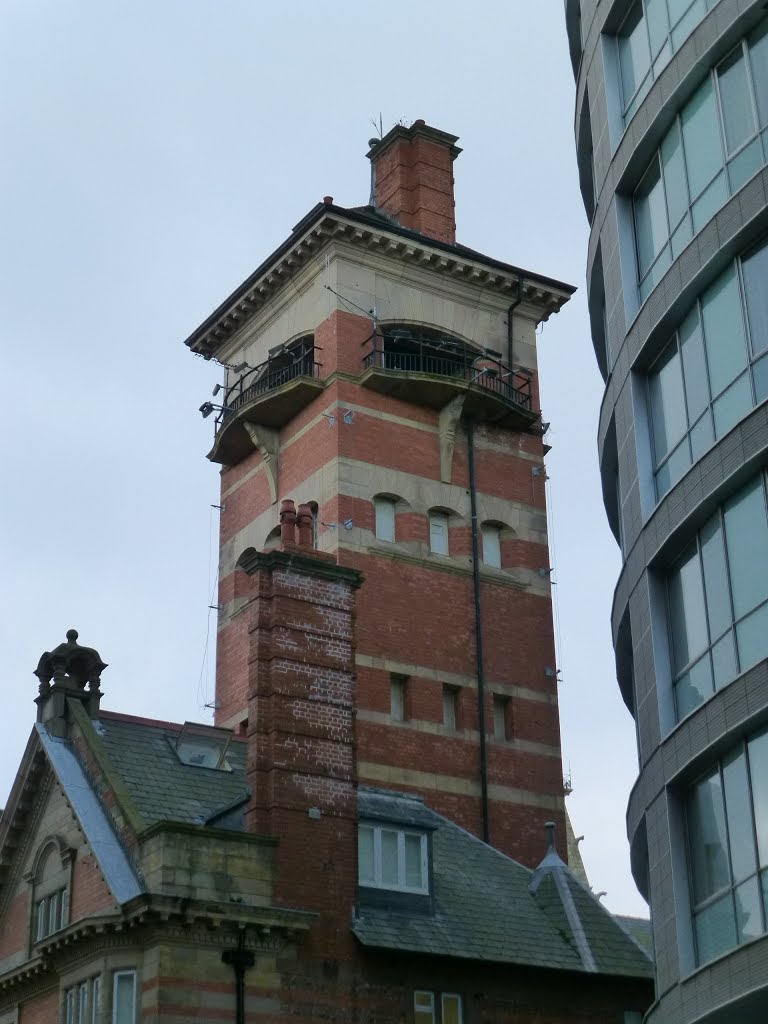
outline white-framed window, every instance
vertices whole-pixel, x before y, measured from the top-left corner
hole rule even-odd
[[[36,910],[36,916],[35,937],[36,941],[40,941],[49,935],[61,929],[66,923],[67,915],[68,894],[66,889],[59,889],[52,892],[37,901]]]
[[[64,1024],[99,1024],[101,1007],[101,980],[100,975],[85,979],[66,989],[64,993]]]
[[[460,691],[458,687],[447,685],[443,685],[443,724],[446,729],[451,732],[456,732],[458,727],[458,717],[459,697]]]
[[[492,567],[501,568],[501,528],[493,524],[483,524],[481,528],[482,544],[482,560],[484,564]]]
[[[444,555],[449,555],[449,537],[448,532],[449,522],[449,518],[447,514],[439,511],[430,511],[429,517],[430,550],[434,553]]]
[[[120,970],[113,973],[113,991],[111,1024],[135,1024],[136,1010],[136,972],[132,970]]]
[[[424,894],[429,893],[428,842],[426,834],[393,827],[361,824],[358,830],[358,879],[361,886]]]
[[[414,1018],[415,1024],[463,1024],[462,1000],[460,995],[456,993],[441,993],[438,1000],[434,992],[421,990],[414,991]]]
[[[389,542],[395,542],[395,500],[385,497],[377,497],[374,499],[375,521],[375,535],[377,539]]]

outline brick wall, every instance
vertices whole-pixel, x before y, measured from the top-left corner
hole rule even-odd
[[[93,853],[86,847],[80,847],[73,865],[71,893],[70,898],[70,922],[75,922],[99,911],[116,908],[116,903],[109,888],[106,883]]]

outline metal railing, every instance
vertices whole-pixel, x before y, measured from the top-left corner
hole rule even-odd
[[[436,355],[426,350],[412,352],[393,350],[379,347],[368,353],[363,362],[364,368],[375,367],[386,370],[408,373],[421,373],[463,380],[494,392],[506,400],[512,402],[528,411],[532,410],[531,378],[517,371],[511,370],[501,362],[482,356],[471,361]]]
[[[305,356],[288,366],[278,367],[271,367],[269,360],[252,369],[226,390],[223,403],[216,421],[216,429],[225,424],[230,416],[254,399],[273,391],[285,384],[300,377],[320,378],[322,365]]]

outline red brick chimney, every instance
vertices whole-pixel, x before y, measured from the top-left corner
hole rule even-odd
[[[312,548],[312,508],[283,499],[280,511],[281,545],[279,550],[243,552],[238,565],[248,577],[248,778],[252,796],[245,819],[249,830],[279,838],[274,902],[319,913],[320,918],[308,939],[308,955],[333,960],[349,960],[352,940],[348,929],[356,888],[356,765],[354,736],[355,682],[355,591],[362,581],[360,572],[337,565],[334,557]]]
[[[421,118],[407,128],[397,124],[380,140],[371,140],[368,156],[372,162],[373,184],[372,193],[377,208],[395,219],[403,227],[413,229],[440,241],[454,244],[456,239],[453,162],[461,151],[455,144],[459,138],[429,126]]]

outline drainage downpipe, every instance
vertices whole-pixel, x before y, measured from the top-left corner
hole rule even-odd
[[[486,732],[485,719],[485,691],[479,563],[479,535],[477,511],[475,465],[474,431],[472,420],[467,420],[465,424],[468,447],[469,486],[471,511],[472,552],[474,600],[476,664],[477,677],[481,799],[482,837],[484,842],[490,843],[489,827]]]
[[[514,353],[513,334],[514,312],[521,303],[523,298],[523,293],[524,281],[522,276],[518,276],[518,282],[517,297],[513,303],[509,306],[507,317],[508,351],[507,355],[508,369],[512,372],[514,365],[513,359]]]
[[[239,934],[237,948],[224,950],[221,957],[223,963],[232,967],[235,975],[236,993],[236,1009],[235,1024],[245,1024],[245,975],[246,969],[254,966],[255,958],[254,953],[245,949],[245,933],[242,929]]]

